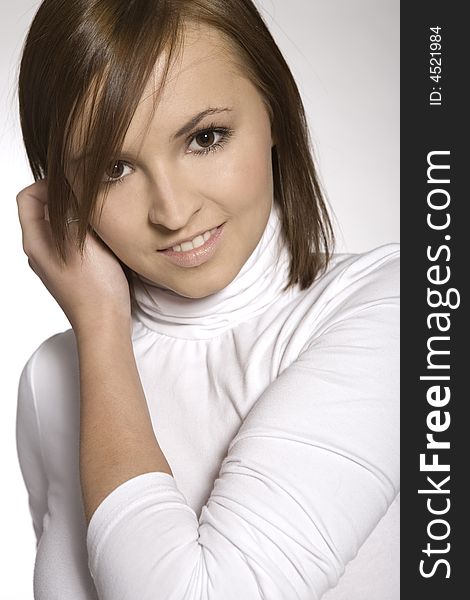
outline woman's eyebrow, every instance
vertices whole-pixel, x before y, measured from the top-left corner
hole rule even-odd
[[[208,115],[213,114],[224,112],[229,112],[233,110],[233,108],[226,107],[222,108],[216,107],[210,107],[194,116],[173,135],[170,141],[173,141],[182,136],[189,133],[202,119]]]
[[[189,133],[202,119],[208,115],[221,113],[224,112],[230,112],[234,109],[230,107],[211,107],[206,109],[195,115],[173,135],[170,139],[171,142],[182,136]],[[91,152],[85,152],[71,157],[70,162],[72,166],[75,165],[91,154]]]

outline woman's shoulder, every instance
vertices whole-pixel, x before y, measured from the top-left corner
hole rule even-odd
[[[373,312],[383,314],[384,319],[392,318],[396,321],[396,310],[399,305],[399,269],[400,247],[398,243],[389,243],[361,253],[339,253],[333,254],[326,271],[317,278],[310,287],[298,293],[289,307],[290,313],[297,323],[297,332],[308,336],[308,342],[329,330],[333,325],[348,319],[362,318]],[[395,314],[391,318],[390,311]]]
[[[390,275],[395,275],[394,282],[396,283],[399,274],[400,254],[400,245],[397,243],[388,243],[360,253],[339,253],[333,254],[328,268],[325,275],[330,281],[334,281],[339,287],[348,285],[354,281],[368,282],[372,280],[384,282],[388,280]]]
[[[72,329],[52,335],[39,344],[27,359],[21,372],[19,384],[18,403],[34,402],[35,410],[50,416],[57,408],[57,399],[60,398],[62,403],[68,398],[72,397],[71,391],[78,387],[79,381],[78,358],[75,335]]]
[[[35,375],[41,374],[45,376],[49,376],[53,374],[60,376],[76,366],[78,357],[77,352],[76,339],[72,328],[64,331],[54,334],[47,338],[38,345],[26,360],[23,371],[28,369]]]
[[[400,245],[396,243],[388,243],[361,253],[339,253],[333,254],[327,269],[310,288],[312,300],[316,300],[319,295],[325,295],[328,302],[339,306],[348,300],[354,302],[399,296],[400,266]]]

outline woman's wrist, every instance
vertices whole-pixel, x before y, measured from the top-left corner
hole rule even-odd
[[[112,343],[120,339],[126,339],[130,340],[132,336],[132,320],[130,316],[125,316],[108,312],[104,315],[96,315],[92,318],[72,324],[79,348],[90,341],[94,343],[110,341]]]

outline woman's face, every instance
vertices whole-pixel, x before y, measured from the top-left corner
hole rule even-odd
[[[103,175],[103,179],[114,181],[103,207],[101,219],[92,224],[97,234],[122,262],[146,279],[186,297],[200,298],[221,290],[233,280],[256,246],[266,226],[273,197],[271,150],[273,143],[268,112],[257,89],[237,71],[235,65],[221,51],[222,39],[216,30],[204,26],[188,29],[181,58],[172,67],[153,118],[148,127],[154,90],[158,88],[158,80],[163,58],[158,61],[126,135],[122,152]],[[160,250],[209,231],[223,224],[222,228],[202,247],[192,250],[183,245],[183,253],[173,252],[173,258]],[[197,115],[210,109],[211,113],[187,126]],[[206,234],[195,240],[195,246],[206,238]]]

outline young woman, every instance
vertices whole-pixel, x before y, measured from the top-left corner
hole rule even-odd
[[[315,172],[303,106],[293,77],[254,5],[248,0],[91,0],[69,3],[45,0],[34,18],[23,51],[19,81],[19,100],[23,136],[35,182],[17,196],[24,248],[30,265],[64,311],[73,328],[47,339],[27,361],[19,383],[17,434],[19,457],[38,543],[34,577],[35,599],[126,600],[162,599],[253,600],[327,599],[377,600],[384,585],[390,542],[387,535],[354,558],[397,496],[399,486],[398,421],[398,246],[386,245],[360,255],[332,254],[332,230]],[[348,576],[340,580],[349,560]]]

